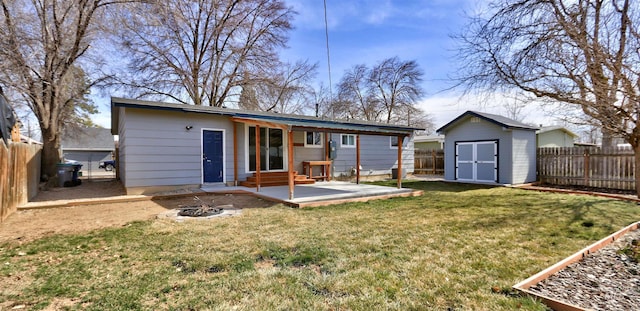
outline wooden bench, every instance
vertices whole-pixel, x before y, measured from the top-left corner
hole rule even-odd
[[[302,161],[303,168],[303,172],[306,174],[307,178],[316,180],[319,179],[329,181],[331,180],[330,171],[331,173],[331,161]],[[322,175],[313,175],[313,166],[322,166]]]

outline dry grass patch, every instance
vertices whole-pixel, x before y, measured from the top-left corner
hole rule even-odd
[[[543,305],[528,298],[512,296],[508,290],[510,286],[581,248],[638,219],[640,212],[634,204],[592,197],[541,193],[505,188],[494,188],[434,182],[414,182],[404,184],[426,191],[424,196],[305,209],[293,209],[281,206],[264,209],[245,209],[240,216],[204,221],[179,223],[163,220],[136,222],[122,228],[97,230],[86,234],[48,237],[22,246],[7,244],[1,246],[0,263],[10,262],[0,268],[0,283],[21,271],[28,271],[19,290],[0,290],[0,307],[22,304],[34,309],[43,309],[53,304],[55,298],[75,302],[66,309],[111,310],[168,310],[205,309],[209,310],[332,309],[367,310],[375,309],[414,310],[546,310]],[[47,264],[46,258],[57,258]]]

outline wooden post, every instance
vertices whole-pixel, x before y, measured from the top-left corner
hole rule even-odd
[[[288,131],[288,173],[289,199],[290,200],[294,199],[295,178],[294,173],[294,153],[293,136],[293,132],[290,128]]]
[[[402,188],[402,147],[403,137],[402,135],[398,135],[398,151],[397,178],[397,188],[400,189]]]
[[[589,148],[585,148],[584,153],[584,186],[589,186],[589,177],[590,173],[589,171],[590,155]]]
[[[360,136],[361,135],[357,134],[356,139],[356,183],[359,184],[360,182]]]
[[[327,132],[324,132],[325,144],[325,161],[330,161],[330,154],[329,137],[327,137],[331,134]],[[331,181],[331,165],[327,166],[329,167],[323,165],[322,168],[327,181]]]
[[[238,124],[237,122],[233,122],[233,150],[234,180],[234,186],[238,186],[238,154],[237,143],[238,145],[237,136],[237,128]]]
[[[256,147],[255,145],[256,150],[255,155],[256,153],[256,161],[255,159],[256,167],[256,191],[259,192],[260,190],[261,178],[260,174],[261,166],[260,157],[261,159],[260,150],[260,126],[256,124],[255,129],[255,141]]]
[[[11,132],[11,141],[16,142],[20,142],[20,123],[18,122],[16,122]]]
[[[435,175],[436,173],[436,150],[434,149],[432,149],[432,166],[433,164],[432,174]]]

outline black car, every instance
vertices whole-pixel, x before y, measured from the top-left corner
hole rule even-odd
[[[104,171],[111,171],[114,169],[115,165],[115,160],[109,160],[102,162],[99,166],[99,168],[104,169],[106,170]]]

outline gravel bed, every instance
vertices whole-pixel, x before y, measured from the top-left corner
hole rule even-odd
[[[640,230],[635,230],[626,233],[616,241],[589,255],[577,262],[570,265],[528,289],[534,293],[585,308],[595,310],[640,310],[640,265],[629,257],[619,251],[630,246],[633,240],[640,241]]]

